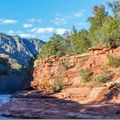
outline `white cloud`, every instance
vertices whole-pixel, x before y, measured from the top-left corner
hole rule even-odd
[[[85,11],[86,10],[81,10],[81,11],[74,13],[73,17],[79,17],[83,16],[83,15]]]
[[[45,28],[34,28],[30,31],[32,32],[41,33],[51,33],[55,30],[53,29],[55,28],[49,27]]]
[[[31,28],[32,26],[32,24],[23,24],[23,27],[26,28]]]
[[[32,38],[36,36],[34,35],[22,33],[18,35],[21,37],[26,38]]]
[[[54,20],[54,24],[58,25],[67,24],[67,22],[70,20],[74,20],[72,19],[78,18],[82,16],[83,16],[83,15],[85,11],[83,8],[81,11],[80,9],[80,11],[75,13],[75,12],[68,15],[64,15],[60,13],[56,13],[55,16]]]
[[[18,20],[8,19],[0,19],[0,24],[15,24],[19,21]]]
[[[33,23],[33,22],[37,22],[41,23],[43,21],[41,19],[31,18],[33,19],[28,20]]]
[[[17,31],[9,30],[7,33],[7,34],[12,35],[17,35],[22,34],[22,31]]]
[[[55,33],[61,35],[62,35],[67,31],[71,31],[63,28],[59,28],[55,30]]]
[[[24,38],[35,38],[35,35],[26,33],[24,33],[21,31],[17,31],[9,30],[7,33],[7,34],[15,36],[13,35],[17,35]]]
[[[59,25],[66,24],[67,23],[65,18],[55,18],[54,23],[54,24]]]
[[[45,28],[33,28],[31,31],[31,32],[39,34],[52,33],[60,34],[61,35],[65,33],[67,31],[71,31],[69,29],[59,28],[47,27]]]
[[[11,30],[7,32],[9,33],[7,34],[13,35],[15,33],[13,32],[15,31]]]
[[[72,16],[70,15],[64,15],[60,13],[56,13],[55,16],[54,20],[52,22],[56,25],[62,25],[67,24],[67,23],[71,18],[72,20]]]
[[[23,32],[21,31],[16,31],[16,34],[21,34]]]
[[[80,22],[75,25],[81,26],[85,26],[87,24],[85,23]]]

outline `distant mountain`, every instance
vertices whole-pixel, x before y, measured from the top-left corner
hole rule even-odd
[[[42,41],[42,40],[30,38],[21,38],[18,36],[13,36],[7,35],[3,33],[0,33],[0,54],[4,54],[7,55],[11,58],[17,60],[18,63],[22,65],[27,65],[29,60],[33,57],[35,57],[41,49],[41,47],[46,43]]]

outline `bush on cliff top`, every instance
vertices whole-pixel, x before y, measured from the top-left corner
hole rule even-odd
[[[45,59],[43,58],[47,57],[51,55],[55,55],[59,57],[60,56],[61,56],[65,55],[64,51],[62,50],[64,50],[63,43],[63,38],[59,35],[54,34],[53,37],[50,38],[50,41],[45,44],[42,48],[39,55],[38,54],[38,58]]]
[[[114,68],[119,67],[120,67],[120,59],[115,56],[111,55],[109,55],[108,59],[109,57],[109,65],[112,67],[116,67]]]
[[[88,19],[88,20],[90,23],[90,27],[87,32],[87,30],[83,30],[77,31],[75,27],[70,31],[72,32],[66,32],[65,34],[61,35],[57,35],[55,34],[51,37],[49,42],[48,42],[43,46],[39,55],[38,58],[44,59],[46,57],[51,56],[49,55],[63,56],[67,54],[80,54],[87,51],[89,47],[99,45],[103,45],[103,44],[109,47],[116,47],[120,45],[120,1],[118,0],[116,0],[112,3],[110,3],[108,4],[111,9],[113,13],[111,16],[106,10],[105,6],[103,5],[94,6],[93,11],[93,15],[91,15]]]

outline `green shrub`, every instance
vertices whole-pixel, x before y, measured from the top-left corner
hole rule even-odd
[[[0,65],[0,75],[9,75],[10,71],[7,67],[6,69],[5,67],[6,66]]]
[[[31,71],[33,70],[33,66],[31,65],[27,65],[29,66],[23,66],[20,68],[18,70],[23,73],[27,74]]]
[[[104,67],[101,69],[104,76],[107,76],[108,75],[110,71],[109,71],[108,67]]]
[[[80,72],[80,74],[82,78],[84,81],[84,83],[89,82],[91,74],[90,70],[86,69],[81,69]]]
[[[109,66],[114,67],[115,67],[115,68],[120,66],[120,59],[114,56],[110,55],[109,54],[108,60],[109,58]]]
[[[48,60],[48,62],[51,66],[53,62],[52,60]]]
[[[0,75],[8,75],[10,72],[10,64],[8,60],[8,58],[0,58]]]
[[[40,83],[40,87],[43,89],[50,89],[51,86],[49,81],[45,80],[43,80],[44,82],[43,81],[41,85]]]
[[[107,80],[107,77],[100,75],[96,75],[93,81],[96,86],[99,86],[103,83],[107,82],[108,78]]]
[[[108,73],[108,67],[104,67],[101,69],[105,75],[106,74]]]
[[[38,59],[43,59],[49,56],[54,55],[59,57],[65,55],[64,52],[63,41],[63,37],[59,35],[53,34],[53,35],[47,43],[42,47],[40,52],[38,56]]]
[[[52,85],[52,90],[54,93],[58,92],[63,89],[64,85],[63,80],[62,78],[57,78]]]
[[[62,64],[63,69],[65,70],[69,69],[69,61],[65,59],[66,60],[62,61],[61,66]]]

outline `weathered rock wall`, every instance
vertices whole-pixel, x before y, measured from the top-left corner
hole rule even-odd
[[[66,81],[66,85],[80,86],[83,81],[81,78],[80,74],[80,70],[83,69],[89,69],[93,75],[96,75],[103,74],[103,68],[109,67],[108,64],[108,56],[111,54],[120,58],[120,48],[114,49],[112,49],[112,50],[108,48],[103,46],[104,47],[97,47],[89,49],[89,53],[77,55],[69,56],[69,55],[62,57],[59,58],[55,56],[51,56],[43,60],[36,60],[34,64],[34,69],[33,78],[34,78],[31,84],[32,86],[33,87],[41,90],[42,89],[50,88],[48,87],[57,79],[62,77],[63,80]],[[119,73],[119,68],[109,68],[109,74],[112,75],[111,80],[117,79],[118,78],[116,74]]]

